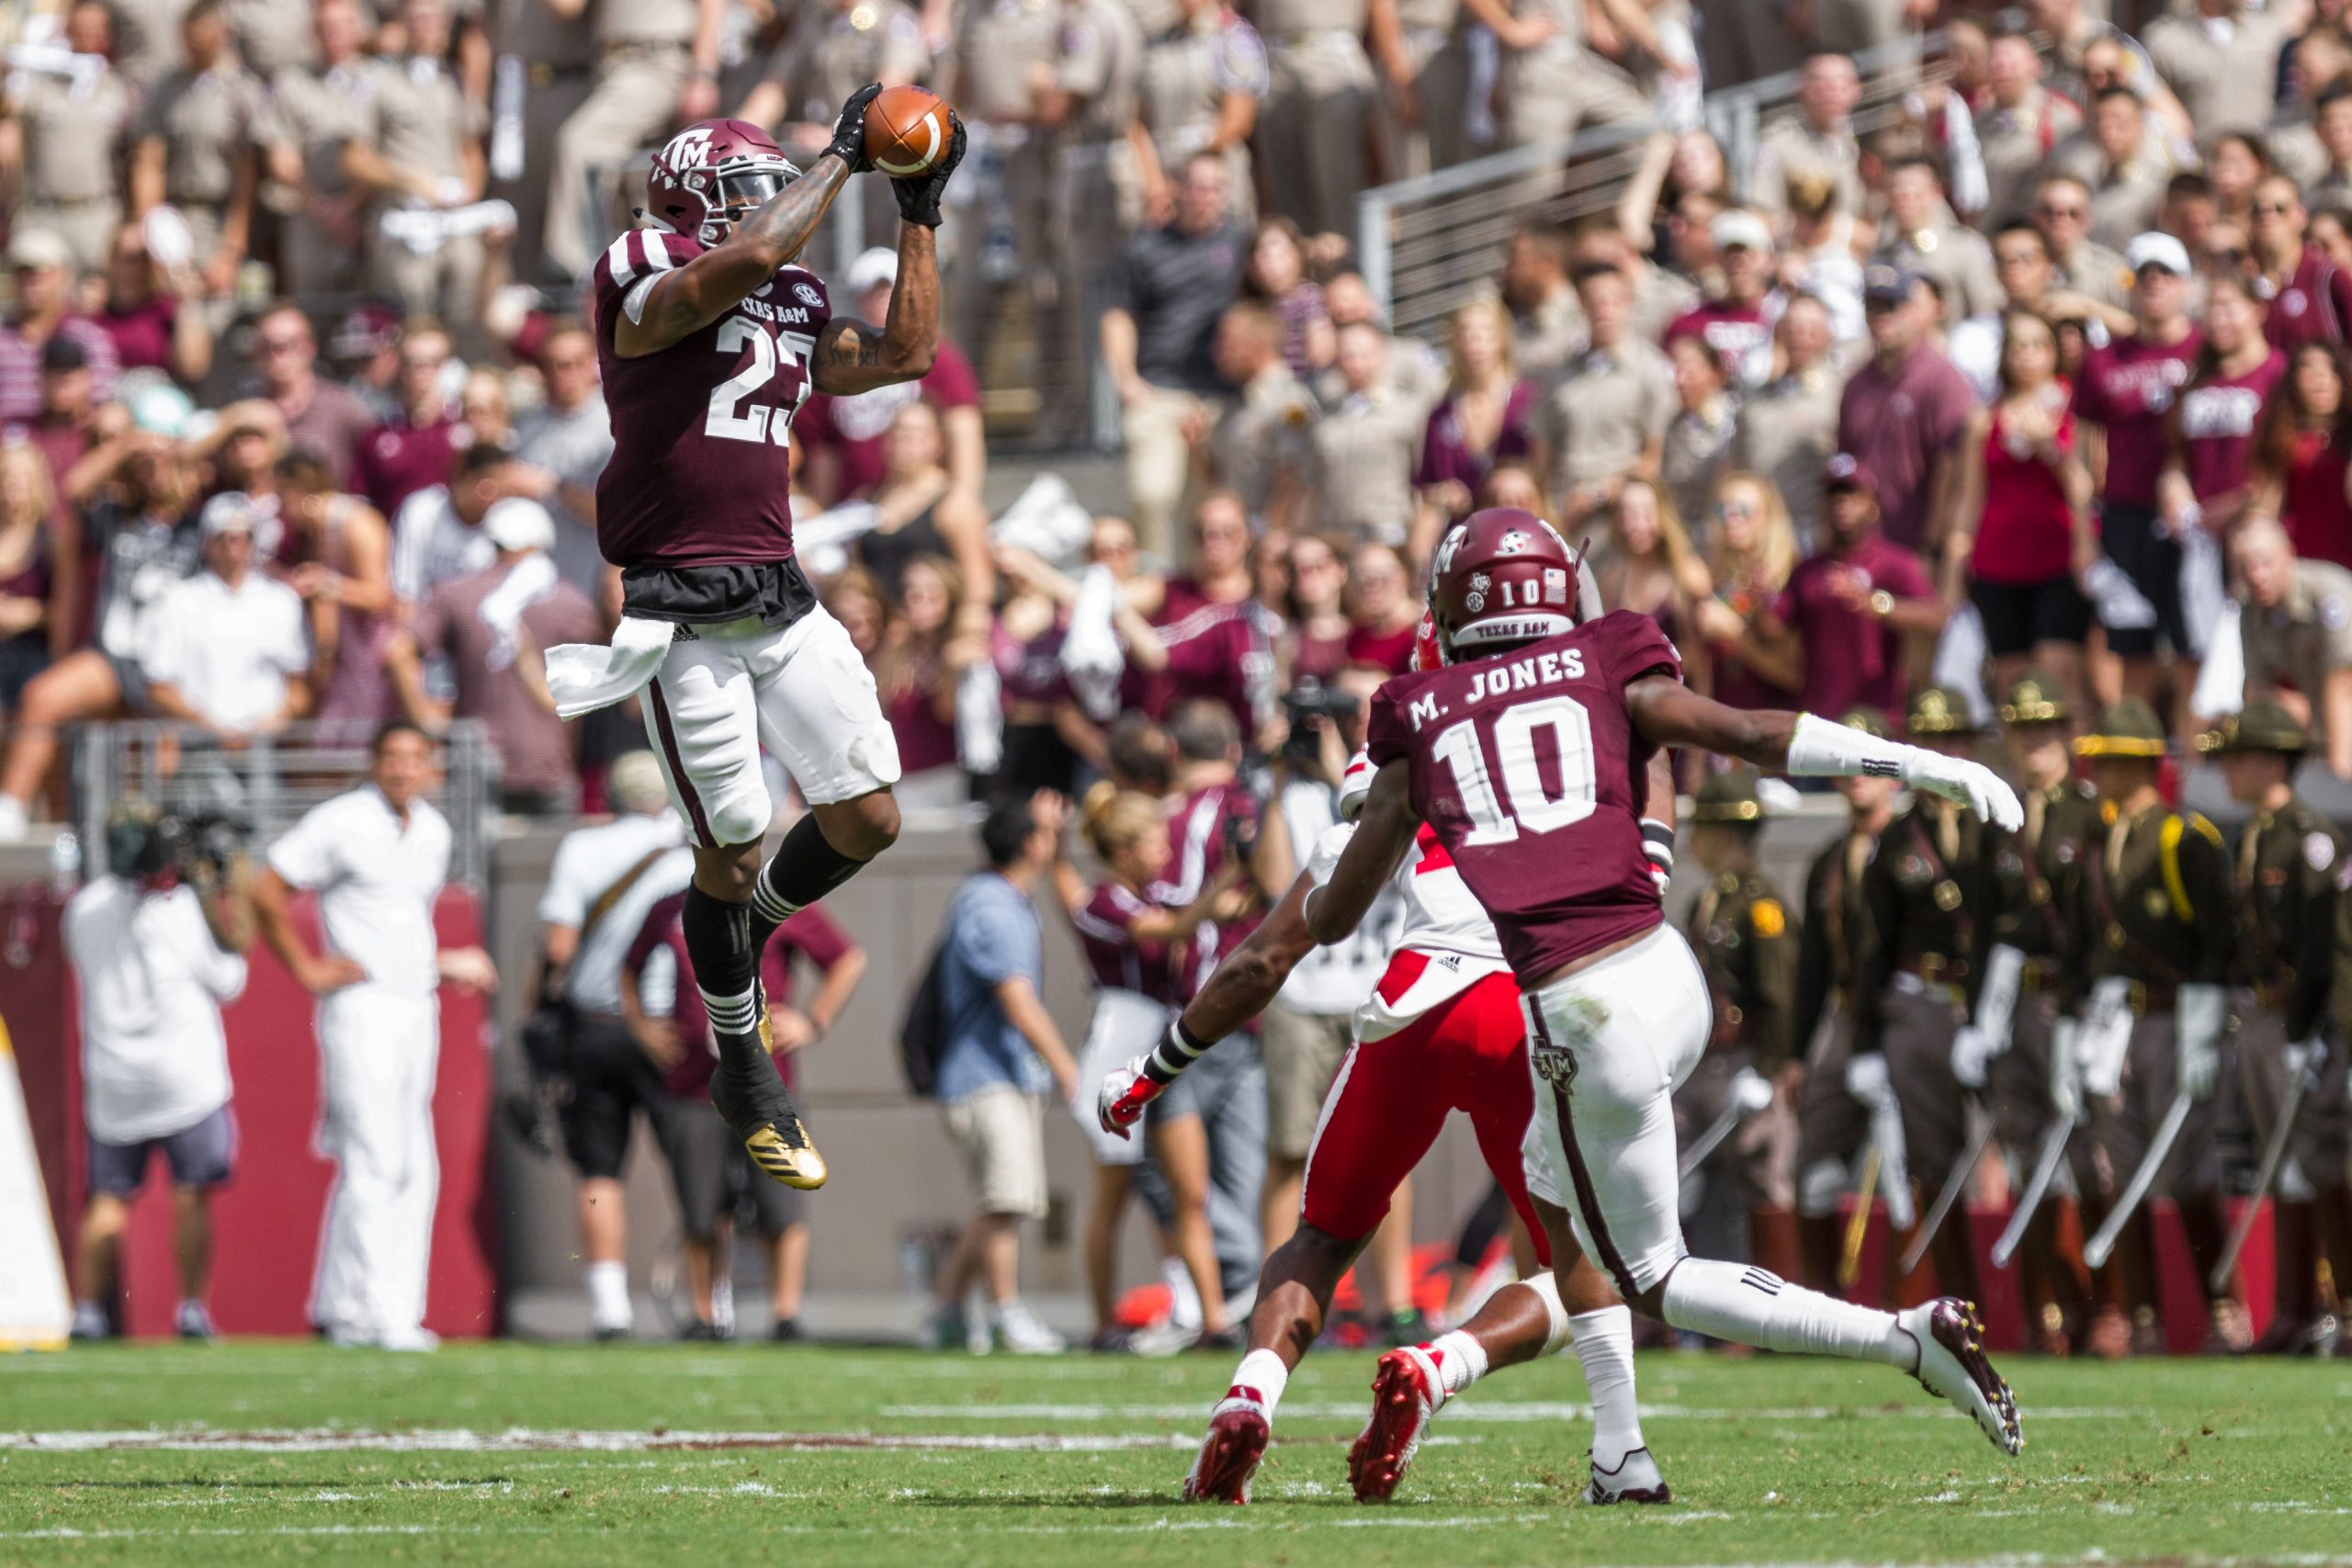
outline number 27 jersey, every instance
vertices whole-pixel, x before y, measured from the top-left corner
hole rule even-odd
[[[1466,886],[1493,919],[1505,955],[1522,987],[1575,959],[1649,930],[1661,919],[1661,903],[1643,848],[1639,824],[1647,794],[1646,768],[1655,750],[1634,728],[1623,695],[1627,683],[1654,671],[1680,678],[1679,656],[1653,619],[1619,610],[1569,632],[1496,656],[1396,677],[1374,694],[1366,747],[1374,766],[1409,762],[1411,805],[1445,847]]]
[[[792,265],[713,321],[663,351],[626,358],[616,352],[616,328],[626,313],[640,310],[654,280],[706,249],[688,236],[641,228],[620,235],[595,264],[593,274],[594,329],[615,446],[596,485],[598,541],[605,559],[626,569],[779,563],[793,554],[788,445],[791,420],[812,389],[808,361],[831,311],[823,282],[813,274]]]

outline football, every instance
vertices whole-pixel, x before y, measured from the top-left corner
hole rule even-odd
[[[937,95],[921,86],[904,85],[885,89],[868,106],[865,119],[865,151],[873,166],[897,179],[926,174],[947,151],[951,135],[948,104]]]

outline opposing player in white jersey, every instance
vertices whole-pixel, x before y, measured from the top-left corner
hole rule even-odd
[[[1446,851],[1429,835],[1402,886],[1407,917],[1386,971],[1355,1014],[1355,1039],[1326,1099],[1307,1164],[1299,1229],[1265,1263],[1245,1354],[1184,1485],[1187,1499],[1246,1503],[1287,1377],[1321,1331],[1333,1292],[1386,1214],[1393,1192],[1429,1150],[1452,1110],[1469,1114],[1484,1158],[1527,1225],[1543,1270],[1496,1293],[1469,1323],[1428,1343],[1390,1351],[1379,1362],[1373,1416],[1350,1454],[1351,1482],[1362,1501],[1391,1495],[1437,1409],[1486,1372],[1554,1353],[1574,1337],[1595,1397],[1597,1435],[1590,1502],[1665,1502],[1668,1492],[1642,1443],[1634,1410],[1630,1313],[1616,1303],[1571,1318],[1562,1306],[1542,1227],[1530,1206],[1521,1147],[1534,1106],[1517,995],[1493,925],[1459,877]],[[1208,1045],[1263,1009],[1315,944],[1301,917],[1305,897],[1339,859],[1374,773],[1361,752],[1342,781],[1341,824],[1326,831],[1291,893],[1245,942],[1222,962],[1152,1055],[1105,1079],[1100,1100],[1104,1128],[1125,1134],[1152,1100]],[[1672,782],[1661,769],[1653,795],[1663,817],[1672,815]],[[1434,659],[1433,629],[1425,618],[1415,659]],[[1671,822],[1658,821],[1657,834],[1670,857]]]
[[[547,653],[548,682],[566,718],[641,694],[650,739],[695,847],[695,872],[681,923],[719,1055],[710,1097],[763,1174],[794,1188],[821,1186],[827,1172],[770,1058],[757,957],[778,925],[846,880],[897,838],[899,753],[869,674],[843,628],[822,608],[793,554],[788,430],[811,390],[843,396],[923,376],[936,354],[941,295],[934,244],[942,192],[966,145],[954,119],[949,151],[929,173],[889,182],[900,209],[898,285],[882,327],[832,313],[821,278],[794,263],[838,191],[865,163],[865,116],[877,84],[851,95],[826,150],[803,175],[760,127],[733,118],[705,121],[677,133],[652,160],[643,225],[619,235],[594,268],[594,324],[616,448],[596,483],[599,547],[622,571],[626,611],[609,647],[561,646]],[[761,765],[763,747],[785,766],[811,808],[761,866],[773,806]]]

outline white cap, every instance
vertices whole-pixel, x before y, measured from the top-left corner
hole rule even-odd
[[[852,263],[847,274],[846,286],[849,294],[854,299],[878,286],[896,284],[899,261],[895,251],[885,247],[874,247],[862,252]]]
[[[501,551],[549,550],[556,542],[556,523],[544,506],[528,498],[510,497],[495,502],[485,513],[481,525],[483,536]]]
[[[264,507],[255,496],[243,491],[227,491],[217,495],[205,503],[199,517],[199,531],[201,538],[208,540],[225,533],[238,531],[254,534],[263,519]]]
[[[1719,248],[1744,247],[1761,252],[1771,252],[1773,244],[1770,229],[1760,218],[1747,209],[1734,208],[1721,212],[1713,220],[1710,232],[1713,243]]]
[[[2179,276],[2188,276],[2193,270],[2188,252],[2180,241],[2165,232],[2152,231],[2139,234],[2129,243],[2125,257],[2127,265],[2134,274],[2154,265]]]

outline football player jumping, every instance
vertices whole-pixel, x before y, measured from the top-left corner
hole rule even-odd
[[[1581,1255],[1597,1258],[1626,1303],[1677,1328],[1779,1351],[1829,1354],[1895,1366],[1972,1417],[1994,1445],[2014,1455],[2023,1444],[2016,1401],[1984,1353],[1974,1303],[1945,1296],[1894,1315],[1806,1291],[1759,1269],[1688,1256],[1679,1224],[1672,1093],[1702,1058],[1713,1019],[1702,975],[1687,945],[1663,915],[1638,826],[1649,759],[1659,747],[1696,747],[1795,776],[1890,775],[1968,806],[2007,829],[2023,821],[2010,787],[1981,764],[1883,740],[1806,714],[1727,708],[1684,686],[1678,652],[1651,619],[1621,610],[1579,626],[1571,613],[1578,568],[1550,525],[1526,512],[1490,508],[1454,526],[1438,545],[1432,601],[1445,667],[1393,679],[1373,699],[1365,748],[1377,770],[1354,839],[1303,910],[1309,932],[1325,943],[1349,934],[1428,823],[1495,924],[1522,997],[1536,1102],[1528,1182],[1547,1229],[1564,1305],[1574,1314],[1605,1303],[1570,1266]]]
[[[827,1173],[770,1058],[757,959],[774,928],[845,881],[897,838],[899,754],[870,676],[843,628],[822,608],[794,555],[788,479],[790,421],[813,389],[842,396],[923,376],[936,353],[941,294],[934,243],[944,189],[965,151],[964,128],[951,117],[951,146],[929,173],[890,182],[900,212],[899,283],[882,326],[832,314],[822,280],[793,262],[851,175],[866,169],[864,118],[879,85],[852,94],[826,151],[804,175],[758,126],[737,119],[709,119],[681,131],[653,158],[642,225],[618,236],[594,267],[594,326],[616,446],[597,482],[597,529],[604,557],[622,569],[626,612],[608,647],[557,647],[547,653],[548,683],[566,718],[643,693],[645,722],[674,803],[691,829],[697,867],[681,920],[719,1054],[710,1097],[763,1174],[794,1188],[820,1187]],[[786,769],[811,807],[763,868],[759,853],[773,811],[760,761],[763,744]]]

